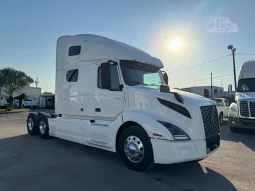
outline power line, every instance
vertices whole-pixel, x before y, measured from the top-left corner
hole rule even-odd
[[[203,65],[213,62],[217,61],[218,60],[222,59],[226,57],[231,56],[231,54],[230,54],[223,56],[209,61],[199,64],[195,65],[185,68],[184,68],[177,70],[169,72],[169,73],[173,73],[189,69]],[[249,53],[237,53],[235,54],[242,55],[246,55],[255,56],[255,54]]]
[[[203,81],[209,80],[212,78],[205,78],[207,79],[203,79],[194,81],[182,82],[184,83],[171,84],[172,85],[178,85],[182,84],[191,83]],[[224,77],[234,75],[232,74],[227,74],[225,75],[213,77],[213,79],[221,78]]]
[[[214,59],[200,64],[194,65],[189,67],[174,71],[173,71],[169,73],[173,73],[185,70],[196,67],[210,63],[224,58],[232,55],[230,54],[220,57]]]
[[[235,54],[242,55],[248,55],[255,56],[255,54],[249,53],[237,53]]]

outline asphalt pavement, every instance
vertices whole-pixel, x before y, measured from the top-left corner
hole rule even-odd
[[[221,128],[221,147],[216,153],[204,160],[198,163],[187,163],[168,165],[157,165],[148,172],[142,173],[136,172],[129,169],[124,165],[117,154],[86,146],[58,139],[43,140],[36,136],[31,136],[27,134],[25,121],[28,113],[0,115],[0,191],[73,191],[77,190],[96,191],[100,190],[119,191],[131,190],[162,191],[233,191],[237,190],[248,191],[255,191],[255,135],[254,131],[233,133],[229,131],[226,122]]]

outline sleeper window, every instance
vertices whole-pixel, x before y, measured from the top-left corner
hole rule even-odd
[[[68,55],[69,56],[75,56],[80,54],[81,50],[81,46],[72,46],[69,48]]]
[[[68,70],[66,74],[66,81],[69,82],[77,82],[78,80],[79,70],[77,69],[73,69],[75,70]]]

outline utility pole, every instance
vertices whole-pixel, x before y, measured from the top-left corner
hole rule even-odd
[[[237,91],[236,78],[236,74],[235,59],[235,54],[236,48],[233,47],[233,45],[229,45],[228,48],[230,51],[231,49],[233,61],[233,65],[234,79],[235,93]]]
[[[211,98],[213,98],[212,94],[213,96],[212,91],[213,93],[212,89],[213,91],[212,84],[212,72],[211,75]]]
[[[39,83],[38,78],[37,76],[35,83],[36,84],[36,88],[37,88]]]

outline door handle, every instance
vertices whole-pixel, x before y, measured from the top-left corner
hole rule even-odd
[[[95,108],[96,113],[97,112],[101,112],[101,109],[99,108]]]
[[[80,111],[84,111],[84,109],[82,108],[80,108]]]

